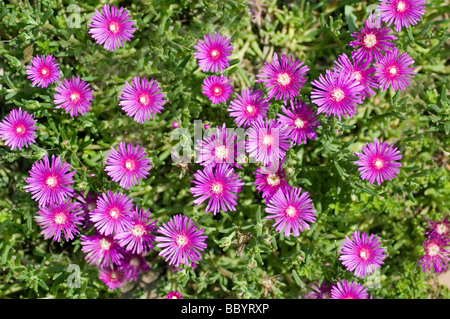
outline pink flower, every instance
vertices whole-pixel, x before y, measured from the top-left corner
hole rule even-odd
[[[58,63],[55,62],[55,58],[51,55],[41,56],[37,55],[31,59],[31,65],[28,65],[26,72],[28,76],[28,79],[32,81],[32,87],[36,86],[40,87],[45,88],[49,85],[58,80],[61,76]]]
[[[93,99],[93,90],[89,88],[89,84],[81,80],[79,75],[78,77],[73,76],[70,80],[64,79],[55,90],[59,93],[55,93],[54,98],[54,102],[57,106],[56,105],[56,109],[62,108],[68,113],[72,116],[78,116],[78,114],[83,115],[88,112],[90,106]]]
[[[202,90],[203,94],[211,100],[213,104],[217,104],[222,102],[226,102],[230,97],[233,91],[233,87],[230,83],[233,79],[228,79],[224,74],[219,77],[214,75],[203,79],[203,83]]]
[[[23,146],[28,147],[30,144],[35,143],[36,137],[36,132],[38,128],[36,124],[37,120],[34,119],[32,114],[27,113],[27,111],[22,111],[21,107],[17,110],[15,109],[10,112],[8,116],[6,116],[0,124],[0,138],[5,141],[5,145],[11,147],[11,151],[18,147],[21,151]]]
[[[224,36],[219,34],[209,33],[209,35],[203,35],[203,41],[199,41],[197,45],[193,45],[196,50],[194,55],[198,60],[199,67],[205,72],[209,71],[214,72],[222,71],[229,66],[230,59],[228,58],[232,53],[233,49],[233,45],[230,44],[231,40]]]

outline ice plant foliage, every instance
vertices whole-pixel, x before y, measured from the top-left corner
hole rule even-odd
[[[381,20],[389,26],[394,23],[396,31],[399,32],[404,27],[412,26],[417,24],[425,12],[425,0],[379,0],[380,4],[377,10],[379,12]]]
[[[55,60],[55,58],[51,55],[41,56],[37,55],[31,59],[31,65],[28,64],[26,72],[28,76],[28,79],[32,81],[32,87],[38,86],[37,87],[45,88],[56,81],[61,77],[61,73],[59,69],[59,64]]]
[[[90,215],[90,219],[100,234],[105,235],[111,235],[111,234],[125,231],[133,225],[130,216],[133,205],[133,199],[129,197],[125,194],[117,193],[108,190],[107,193],[102,193],[101,197],[98,198],[96,208]]]
[[[32,114],[30,114],[26,111],[22,111],[21,107],[18,109],[13,109],[0,123],[0,138],[5,141],[5,145],[10,147],[12,151],[17,148],[21,151],[23,147],[28,147],[30,144],[35,143],[36,137],[36,132],[38,128],[36,124],[37,120],[35,120]]]
[[[34,163],[30,171],[30,177],[25,178],[27,185],[23,186],[26,192],[31,192],[32,198],[38,202],[40,206],[55,203],[61,203],[67,198],[71,198],[75,189],[69,186],[74,182],[73,178],[74,172],[68,172],[71,167],[68,163],[62,162],[61,157],[52,155],[51,164],[47,155],[40,161]]]
[[[174,216],[166,223],[160,226],[157,231],[158,235],[155,239],[158,248],[161,248],[159,255],[169,262],[169,265],[173,265],[177,266],[183,264],[190,266],[192,262],[197,263],[202,259],[202,252],[207,246],[206,241],[207,237],[204,233],[204,229],[198,229],[198,228],[192,218],[179,214]]]
[[[278,122],[286,128],[286,133],[291,141],[295,144],[306,144],[308,139],[314,140],[317,136],[317,134],[314,129],[319,126],[319,122],[316,118],[315,112],[311,108],[302,101],[297,99],[291,99],[289,105],[286,101],[281,107],[284,114],[278,114]]]
[[[121,92],[119,105],[122,106],[122,110],[126,112],[127,116],[132,117],[137,122],[141,124],[150,120],[150,116],[154,120],[154,115],[161,112],[166,102],[164,98],[165,94],[161,92],[159,82],[153,79],[148,80],[145,78],[136,77],[131,80],[131,84],[126,82]]]
[[[365,26],[361,29],[352,33],[352,37],[357,39],[351,42],[347,45],[357,48],[354,52],[355,56],[354,58],[364,63],[369,63],[380,60],[383,56],[383,55],[391,50],[395,47],[395,43],[390,41],[396,40],[397,36],[390,34],[390,29],[382,26],[380,20],[374,15],[369,15],[365,22]]]
[[[374,272],[376,268],[380,268],[387,256],[384,254],[385,250],[381,245],[379,237],[372,234],[369,237],[366,233],[362,233],[356,231],[351,234],[351,238],[347,236],[342,245],[339,258],[348,271],[354,272],[355,276],[362,278]]]
[[[127,9],[122,7],[119,9],[114,5],[105,4],[100,8],[101,12],[95,8],[95,12],[92,16],[89,26],[90,27],[89,32],[94,40],[101,45],[107,50],[112,52],[116,49],[124,46],[126,41],[130,41],[136,29],[133,27],[134,23],[131,19]]]
[[[338,282],[332,286],[330,299],[368,299],[367,288],[360,284],[352,281],[349,283],[343,278],[342,282]]]
[[[261,163],[265,166],[276,160],[284,158],[287,151],[290,147],[289,139],[286,131],[283,126],[278,123],[275,119],[270,119],[264,118],[256,121],[249,129],[245,147],[250,156],[256,159],[256,161]]]
[[[284,233],[285,237],[290,236],[292,230],[293,236],[297,237],[305,230],[309,230],[311,226],[307,223],[314,223],[316,219],[312,201],[309,197],[309,192],[302,192],[300,187],[293,188],[284,190],[280,189],[274,194],[271,200],[266,206],[265,210],[268,215],[265,219],[275,219],[275,223],[273,225],[278,233]]]
[[[123,258],[124,258],[125,252],[118,244],[114,239],[113,236],[106,236],[99,234],[95,234],[90,236],[84,235],[80,235],[81,250],[86,254],[85,258],[89,265],[92,265],[101,268],[110,266],[115,265],[120,265]]]
[[[265,198],[265,202],[269,203],[274,194],[280,189],[283,190],[287,190],[293,188],[287,183],[286,178],[285,170],[286,169],[282,168],[284,160],[280,162],[276,161],[271,162],[268,167],[257,167],[255,174],[255,180],[254,185],[256,186],[256,190],[261,193],[262,191],[262,198]]]
[[[195,186],[191,187],[190,190],[194,197],[198,197],[194,201],[194,205],[199,205],[208,199],[208,203],[205,210],[205,214],[212,211],[214,215],[220,212],[235,211],[236,209],[238,194],[244,184],[238,175],[230,165],[226,164],[219,164],[214,167],[212,166],[207,166],[202,170],[198,170],[194,175],[194,180],[190,180]]]
[[[288,59],[284,54],[280,53],[280,59],[277,53],[274,53],[271,63],[266,62],[264,67],[260,71],[255,82],[259,82],[264,83],[265,88],[268,89],[267,95],[269,99],[275,98],[277,100],[284,100],[298,96],[306,80],[306,73],[310,70],[304,63],[299,60],[294,61],[292,56]]]
[[[203,94],[213,103],[211,104],[217,104],[222,102],[226,102],[230,97],[233,91],[233,87],[231,83],[232,79],[228,79],[225,75],[217,76],[213,75],[203,79],[203,83],[202,90]]]
[[[81,209],[81,205],[77,202],[70,202],[69,200],[58,205],[53,203],[41,208],[37,213],[37,214],[34,218],[38,225],[43,229],[41,233],[45,239],[51,239],[58,242],[61,240],[62,233],[67,241],[74,239],[74,236],[80,233],[79,228],[84,219],[84,214]]]
[[[243,126],[244,129],[248,128],[249,126],[257,120],[265,117],[270,105],[269,101],[264,97],[264,93],[258,89],[254,90],[253,88],[246,88],[240,94],[238,93],[236,94],[237,98],[230,102],[230,105],[228,109],[230,116],[234,118],[235,123],[240,127]]]
[[[216,73],[225,70],[229,65],[230,57],[233,50],[233,46],[230,39],[220,34],[213,33],[209,33],[209,35],[203,35],[203,41],[200,40],[197,45],[193,45],[196,50],[197,51],[193,54],[198,61],[199,68],[200,67],[204,73],[209,71]]]
[[[154,235],[153,233],[156,229],[156,220],[152,221],[149,209],[146,210],[135,207],[130,213],[131,225],[115,235],[115,238],[120,246],[133,254],[145,254],[153,249]]]
[[[435,272],[439,273],[447,271],[448,267],[448,263],[450,260],[450,251],[446,247],[450,245],[450,239],[444,236],[436,234],[431,234],[423,243],[425,254],[421,258],[418,263],[421,267],[423,272],[430,271],[433,266]]]
[[[56,106],[56,109],[63,108],[67,114],[68,113],[72,116],[78,116],[78,114],[83,115],[87,113],[93,99],[93,90],[89,88],[90,84],[85,82],[86,81],[81,80],[80,76],[77,77],[73,76],[70,80],[65,79],[54,89],[58,92],[54,94],[54,102]]]
[[[398,90],[403,91],[406,87],[410,85],[410,80],[414,78],[415,73],[414,68],[409,66],[413,64],[414,60],[405,52],[400,53],[395,47],[391,52],[387,53],[378,63],[374,64],[376,71],[375,75],[377,78],[382,91],[386,90],[390,88],[396,91]]]
[[[367,143],[362,149],[362,153],[355,152],[355,155],[359,157],[359,160],[354,163],[359,166],[358,170],[360,171],[362,180],[367,180],[372,184],[376,181],[379,187],[384,180],[392,180],[400,172],[401,162],[398,161],[402,158],[398,149],[386,142],[382,142],[375,138],[373,143]]]
[[[143,148],[139,145],[126,144],[125,142],[121,142],[117,145],[117,149],[111,146],[111,150],[107,156],[105,163],[105,170],[114,182],[118,182],[121,187],[128,189],[132,186],[134,186],[139,183],[141,179],[145,179],[149,173],[151,167],[150,162]]]

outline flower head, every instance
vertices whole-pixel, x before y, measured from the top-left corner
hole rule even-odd
[[[273,196],[271,200],[266,206],[265,210],[268,215],[265,219],[274,219],[276,220],[272,227],[276,227],[276,231],[280,233],[284,232],[285,237],[290,236],[291,231],[296,238],[305,230],[309,230],[311,226],[307,223],[314,223],[316,219],[314,214],[315,212],[308,192],[301,192],[301,188],[296,187],[284,190],[280,189]]]
[[[265,117],[268,110],[270,104],[268,100],[263,97],[264,93],[257,89],[254,92],[253,88],[247,88],[241,92],[241,95],[237,93],[237,98],[230,102],[230,105],[228,109],[230,116],[235,118],[234,120],[238,127],[243,126],[244,130],[248,127],[254,122],[259,119]]]
[[[265,167],[258,167],[255,172],[255,180],[254,184],[258,192],[262,192],[262,197],[266,199],[266,203],[269,203],[273,196],[279,189],[286,190],[293,188],[287,183],[286,178],[285,170],[283,167],[284,159],[281,161],[275,161],[271,162],[269,166]]]
[[[311,108],[310,106],[306,105],[303,101],[295,99],[290,99],[290,107],[287,108],[287,103],[281,107],[284,114],[278,114],[278,122],[282,125],[286,127],[286,133],[290,140],[295,144],[306,144],[308,139],[314,140],[317,136],[317,133],[313,130],[319,126],[319,122],[316,118],[315,112]]]
[[[355,276],[361,278],[374,272],[376,268],[380,268],[383,263],[383,260],[387,257],[384,253],[385,249],[381,247],[381,244],[378,237],[371,233],[370,238],[366,233],[362,233],[356,231],[351,234],[352,239],[347,236],[341,248],[339,260],[342,261],[347,270],[354,272]]]
[[[66,112],[75,117],[79,114],[83,115],[88,112],[90,106],[93,99],[93,90],[89,88],[89,84],[81,80],[79,75],[78,77],[73,76],[70,80],[64,79],[55,90],[59,93],[55,93],[54,98],[54,102],[57,106],[56,105],[56,109],[63,108]]]
[[[189,265],[193,262],[197,263],[202,257],[201,253],[207,246],[206,242],[207,237],[204,233],[204,229],[199,229],[191,218],[179,214],[174,216],[166,223],[159,227],[157,231],[160,235],[154,239],[158,242],[157,247],[162,249],[158,256],[165,257],[165,262],[169,261],[169,264],[177,266],[183,264]]]
[[[158,81],[151,79],[149,81],[145,78],[136,77],[131,80],[131,84],[126,82],[121,92],[119,105],[122,106],[122,110],[126,112],[127,116],[132,117],[137,122],[141,124],[150,120],[150,116],[154,120],[154,115],[161,112],[166,101],[164,99],[165,95],[161,91]]]
[[[105,266],[107,267],[99,269],[99,279],[103,281],[108,287],[111,290],[122,287],[126,282],[125,274],[124,273],[120,268],[116,267]]]
[[[166,295],[167,299],[183,299],[181,294],[179,292],[175,291],[171,291]]]
[[[393,22],[398,33],[403,27],[407,27],[411,25],[416,25],[421,18],[421,17],[425,12],[425,0],[380,0],[380,5],[376,11],[380,13],[380,17],[382,21],[386,22],[389,27]]]
[[[101,12],[96,9],[94,14],[92,15],[89,27],[90,27],[89,32],[97,43],[101,45],[107,50],[111,51],[124,46],[125,41],[130,41],[136,28],[133,27],[134,22],[130,20],[131,18],[128,12],[128,10],[122,7],[119,9],[114,5],[105,4],[101,8]]]
[[[439,236],[443,236],[449,238],[450,240],[450,223],[449,214],[445,214],[443,218],[439,221],[433,221],[427,218],[428,217],[423,217],[427,220],[426,231],[425,229],[425,234],[430,236],[435,234]]]
[[[370,64],[373,60],[377,61],[381,59],[385,53],[389,52],[395,45],[392,41],[398,38],[394,35],[389,34],[391,30],[381,25],[381,21],[376,16],[371,14],[366,20],[364,28],[351,34],[356,40],[350,42],[348,45],[354,47],[358,47],[355,52],[355,59]]]
[[[387,53],[378,63],[374,64],[376,71],[375,75],[378,79],[379,85],[382,91],[386,90],[389,88],[402,91],[406,87],[410,85],[410,81],[414,76],[415,72],[413,67],[408,67],[414,63],[414,61],[407,52],[400,53],[395,47],[391,52]]]
[[[140,254],[126,253],[119,267],[124,274],[126,280],[131,281],[136,281],[139,275],[150,270],[151,269],[144,257]]]
[[[233,129],[227,129],[224,123],[222,127],[217,126],[215,132],[213,132],[208,136],[205,135],[203,140],[199,140],[194,149],[200,153],[196,161],[204,166],[214,165],[222,163],[226,163],[234,166],[238,166],[237,159],[241,154],[244,154],[244,142],[239,140],[238,136]]]
[[[332,286],[331,283],[324,281],[323,280],[319,287],[319,285],[318,284],[314,284],[310,286],[311,290],[306,293],[305,296],[306,299],[329,299],[331,295],[331,290]]]
[[[246,149],[250,157],[254,157],[257,162],[261,162],[263,165],[267,165],[274,161],[278,161],[282,158],[284,158],[287,151],[290,147],[289,139],[286,131],[283,126],[278,123],[275,119],[269,119],[265,118],[263,119],[259,119],[255,121],[248,131],[248,138],[246,142]]]
[[[94,193],[88,192],[85,198],[83,195],[79,194],[75,194],[74,198],[75,198],[80,205],[81,208],[84,213],[84,223],[83,228],[85,229],[89,228],[94,225],[93,224],[90,220],[90,215],[96,208],[96,203],[99,196],[97,193]]]
[[[203,94],[211,100],[213,104],[217,104],[222,102],[226,102],[230,97],[233,91],[233,87],[230,83],[233,79],[228,79],[225,75],[217,76],[213,75],[203,79],[203,83],[202,90]]]
[[[107,193],[102,193],[101,197],[98,198],[96,208],[90,215],[90,219],[100,234],[107,235],[124,231],[133,225],[130,216],[133,206],[132,201],[134,200],[124,194],[114,193],[108,189]]]
[[[26,72],[28,76],[28,79],[32,81],[32,87],[37,86],[42,88],[46,88],[46,87],[59,79],[61,75],[59,68],[59,64],[55,62],[55,58],[51,55],[41,56],[37,55],[31,59],[31,65],[28,65]]]
[[[129,226],[122,231],[117,233],[115,237],[119,244],[128,251],[134,254],[139,254],[143,253],[145,254],[153,249],[154,236],[153,233],[156,229],[156,220],[151,221],[152,217],[151,218],[149,209],[145,210],[137,207],[130,212],[131,226]]]
[[[22,111],[21,107],[20,106],[18,110],[14,108],[0,123],[0,138],[5,141],[5,145],[11,147],[11,151],[18,147],[21,151],[23,146],[28,147],[30,144],[35,143],[36,137],[36,132],[38,127],[36,124],[37,120],[34,119],[32,114],[27,113],[27,111]]]
[[[105,170],[114,182],[118,182],[121,187],[128,189],[132,186],[139,184],[140,179],[144,178],[145,179],[148,174],[151,167],[150,162],[145,153],[143,148],[138,145],[134,146],[131,144],[126,144],[125,142],[121,142],[117,145],[117,151],[113,146],[107,157],[105,163]]]
[[[51,238],[55,241],[59,242],[61,238],[61,234],[64,234],[66,241],[72,240],[76,234],[80,233],[78,228],[84,219],[83,212],[79,203],[77,202],[70,202],[69,200],[58,205],[53,203],[45,207],[41,207],[34,218],[38,225],[43,229],[41,233],[45,239]]]
[[[352,281],[349,284],[345,279],[341,282],[337,282],[335,286],[334,284],[331,290],[331,299],[368,299],[367,288],[360,284]]]
[[[196,185],[191,187],[190,190],[194,197],[199,197],[193,201],[195,205],[199,205],[208,199],[208,203],[204,213],[212,211],[214,215],[220,212],[220,210],[225,212],[229,210],[234,211],[237,203],[236,200],[239,192],[244,184],[231,166],[227,164],[217,164],[215,167],[207,166],[202,170],[198,170],[194,175],[195,180],[190,181]]]
[[[363,99],[370,96],[377,94],[372,90],[378,88],[378,83],[376,77],[372,75],[375,71],[375,67],[370,67],[370,62],[362,58],[358,58],[354,50],[352,53],[352,62],[346,54],[341,54],[335,62],[334,71],[338,73],[344,73],[348,76],[356,79],[360,84],[364,86],[364,90],[361,92]]]
[[[384,180],[392,180],[401,170],[397,167],[401,167],[401,162],[398,162],[402,157],[397,149],[390,145],[386,142],[382,142],[374,138],[374,143],[367,143],[362,149],[362,153],[354,152],[360,159],[354,163],[359,166],[358,170],[360,171],[362,180],[368,180],[372,185],[376,179],[379,187]]]
[[[288,59],[284,54],[280,54],[280,59],[275,52],[271,63],[265,63],[265,65],[257,75],[258,79],[255,82],[262,82],[267,89],[269,89],[267,93],[268,99],[275,97],[276,100],[284,100],[298,96],[306,80],[306,74],[309,69],[301,60],[294,61],[292,56]]]
[[[356,78],[352,78],[344,73],[331,72],[330,70],[326,70],[326,76],[319,75],[319,79],[312,81],[313,89],[311,93],[311,101],[318,106],[317,113],[325,113],[325,117],[331,114],[338,117],[339,121],[341,120],[341,116],[347,117],[351,117],[356,114],[357,104],[362,104],[362,96],[361,94],[364,88]]]
[[[232,53],[233,49],[233,45],[230,44],[231,40],[223,35],[211,33],[203,36],[203,41],[200,40],[197,45],[193,45],[196,50],[197,51],[193,54],[198,61],[199,66],[204,73],[208,71],[215,72],[222,71],[229,66],[230,57],[228,58]]]
[[[95,234],[90,236],[84,235],[80,235],[81,250],[86,254],[85,258],[89,265],[96,266],[100,268],[114,265],[120,265],[123,258],[124,258],[125,252],[122,247],[119,246],[112,236],[106,236],[99,234]]]
[[[25,178],[27,185],[24,186],[25,191],[33,194],[32,199],[37,200],[40,206],[43,206],[52,203],[61,203],[68,197],[72,197],[74,190],[70,185],[74,182],[73,178],[74,172],[68,172],[71,167],[68,163],[63,163],[60,156],[56,157],[52,155],[51,165],[47,155],[40,161],[34,163],[30,171],[30,177]]]
[[[425,253],[420,259],[418,263],[421,267],[423,272],[430,271],[433,265],[435,272],[439,273],[447,271],[448,267],[448,261],[450,261],[450,251],[445,248],[445,247],[450,245],[450,239],[444,236],[436,234],[431,234],[423,243]]]

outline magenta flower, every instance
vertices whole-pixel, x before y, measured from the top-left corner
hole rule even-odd
[[[40,207],[52,203],[62,203],[67,197],[71,198],[75,189],[69,186],[74,182],[73,178],[74,172],[68,172],[71,167],[68,163],[63,163],[60,156],[56,157],[53,154],[51,164],[47,155],[40,161],[34,163],[30,171],[30,177],[25,178],[27,185],[24,186],[25,191],[33,194],[32,199],[38,201]]]
[[[438,221],[439,222],[433,221],[431,220],[426,217],[424,217],[427,221],[426,229],[425,231],[425,235],[429,235],[430,236],[435,234],[436,235],[446,237],[450,239],[450,225],[449,214],[445,214],[442,220]]]
[[[51,55],[41,56],[37,55],[31,59],[31,65],[28,65],[26,72],[28,76],[28,79],[32,81],[32,87],[37,86],[42,88],[46,88],[50,84],[58,80],[61,76],[59,68],[59,64],[55,62],[55,58]]]
[[[248,127],[255,121],[261,118],[265,117],[268,110],[270,104],[268,100],[263,97],[264,93],[257,88],[254,92],[252,88],[247,88],[241,92],[241,95],[237,94],[237,98],[230,102],[228,110],[231,117],[235,117],[234,121],[240,128],[242,125],[245,130]]]
[[[284,158],[281,162],[275,161],[271,162],[268,167],[258,167],[255,172],[255,180],[254,185],[256,186],[256,190],[260,193],[262,192],[262,197],[266,199],[266,204],[269,203],[275,193],[280,189],[284,191],[289,190],[292,188],[287,182],[286,179],[285,169],[281,168],[284,162]]]
[[[225,212],[229,210],[235,211],[237,203],[236,200],[241,189],[244,184],[238,175],[230,165],[226,164],[217,164],[215,167],[207,166],[202,170],[198,170],[194,175],[195,180],[190,181],[196,185],[190,188],[190,190],[194,197],[199,197],[193,201],[195,205],[199,205],[208,199],[208,203],[205,210],[205,213],[212,211],[215,215],[221,211]]]
[[[136,28],[133,27],[134,22],[130,20],[131,18],[127,10],[122,7],[119,9],[114,5],[105,4],[101,8],[101,12],[96,9],[94,14],[92,15],[89,27],[90,27],[89,32],[94,40],[101,45],[107,50],[112,51],[125,45],[125,41],[130,41]]]
[[[278,57],[277,53],[273,53],[273,58],[271,63],[266,63],[257,76],[259,79],[254,82],[260,82],[264,83],[265,88],[268,89],[267,95],[269,100],[274,97],[277,100],[284,100],[298,96],[306,80],[306,74],[309,69],[301,60],[293,61],[292,55],[288,60],[284,54],[280,54],[280,60]]]
[[[352,78],[355,78],[359,83],[359,84],[363,85],[364,89],[361,93],[363,99],[372,95],[376,94],[374,90],[378,88],[378,84],[376,76],[371,75],[375,72],[375,67],[370,67],[370,62],[362,58],[357,58],[354,50],[352,53],[352,62],[346,54],[343,54],[339,56],[337,61],[335,61],[334,71],[338,73],[343,73]]]
[[[248,131],[248,138],[246,142],[246,149],[250,156],[256,159],[256,161],[266,165],[270,164],[273,161],[278,161],[282,158],[284,158],[287,151],[290,147],[289,139],[286,130],[274,119],[269,120],[266,118],[255,121]]]
[[[167,299],[183,299],[181,294],[179,292],[175,291],[171,291],[166,295]]]
[[[285,115],[278,113],[278,121],[280,125],[285,126],[288,138],[295,144],[306,144],[308,139],[314,140],[317,136],[317,134],[314,129],[319,126],[319,122],[316,118],[315,112],[301,100],[291,99],[289,108],[286,108],[287,104],[286,102],[281,107]]]
[[[151,218],[149,209],[145,210],[137,207],[131,211],[130,215],[131,221],[131,225],[115,235],[115,238],[121,247],[133,254],[140,254],[142,253],[147,254],[147,252],[153,250],[154,237],[153,233],[156,229],[156,220],[151,221],[152,217]]]
[[[204,235],[204,229],[199,229],[191,218],[179,214],[171,218],[168,223],[163,224],[157,231],[162,236],[158,236],[154,239],[158,242],[157,247],[162,249],[158,255],[165,258],[165,262],[169,261],[169,265],[173,265],[177,266],[183,264],[189,265],[193,262],[197,263],[202,257],[201,252],[207,247],[206,240],[208,236]]]
[[[362,180],[368,180],[372,185],[376,179],[379,187],[384,180],[391,180],[400,172],[401,163],[396,161],[401,159],[403,155],[399,155],[399,151],[391,145],[386,142],[381,142],[375,138],[373,143],[367,143],[362,149],[362,153],[355,152],[355,155],[359,157],[359,161],[354,162],[359,166],[358,170],[360,171]]]
[[[233,87],[230,83],[233,79],[228,79],[224,74],[219,77],[214,75],[203,79],[202,93],[212,101],[212,104],[217,104],[222,102],[226,102],[230,97],[233,91]]]
[[[99,268],[115,265],[120,265],[123,258],[124,258],[125,252],[118,244],[114,239],[113,236],[106,236],[98,234],[95,234],[91,236],[82,235],[80,236],[81,250],[86,254],[85,258],[89,265],[95,266]]]
[[[143,148],[138,145],[134,146],[130,144],[126,144],[125,142],[121,142],[117,145],[117,151],[113,146],[107,157],[105,163],[105,170],[114,182],[118,182],[121,187],[127,189],[140,183],[140,179],[145,179],[148,174],[151,167],[150,162]]]
[[[421,267],[423,272],[426,272],[430,270],[433,265],[435,272],[439,273],[447,271],[448,267],[448,262],[450,259],[450,251],[445,248],[445,247],[450,245],[450,239],[441,235],[432,234],[423,242],[423,246],[425,250],[425,254],[421,257],[418,263]]]
[[[356,231],[351,234],[352,239],[346,236],[346,240],[343,243],[341,248],[339,260],[341,260],[348,271],[354,272],[355,276],[362,278],[367,275],[372,274],[375,270],[375,268],[381,268],[383,260],[388,256],[384,254],[385,250],[380,244],[379,237],[372,234],[368,237],[367,233],[362,233]]]
[[[425,12],[425,0],[380,0],[380,5],[376,11],[380,13],[380,17],[382,21],[387,23],[389,27],[393,22],[398,33],[403,27],[407,27],[411,25],[416,25],[421,18],[421,17]]]
[[[101,197],[98,198],[96,208],[90,215],[90,219],[94,224],[95,228],[103,235],[110,235],[114,233],[122,232],[133,226],[130,216],[133,205],[133,199],[124,194],[114,193],[108,189],[107,193],[102,193]]]
[[[305,294],[305,299],[329,299],[331,295],[331,290],[332,286],[330,282],[322,281],[321,285],[315,284],[311,285],[310,288],[313,288]]]
[[[34,218],[38,225],[42,227],[42,231],[41,234],[44,235],[44,239],[49,239],[51,238],[55,241],[60,242],[61,234],[64,234],[66,241],[72,240],[76,234],[80,233],[78,228],[84,219],[83,212],[79,203],[67,201],[60,204],[51,204],[45,207],[41,207]]]
[[[108,287],[111,291],[117,288],[123,287],[126,282],[125,274],[124,273],[120,268],[107,266],[107,267],[99,269],[99,279],[103,281]]]
[[[319,75],[319,79],[311,82],[313,89],[311,93],[311,101],[318,106],[317,113],[326,113],[325,116],[329,116],[331,114],[338,117],[339,121],[341,120],[341,116],[347,117],[347,116],[351,117],[356,114],[357,104],[362,104],[362,96],[361,94],[364,88],[356,78],[352,78],[344,73],[331,72],[330,70],[326,70],[326,76]]]
[[[198,140],[195,149],[199,154],[196,162],[201,164],[203,166],[207,166],[211,165],[214,166],[221,163],[227,163],[234,166],[240,166],[237,163],[237,158],[245,152],[243,141],[239,140],[238,136],[233,129],[227,129],[224,123],[222,127],[217,126],[215,132],[212,132],[209,136],[205,135],[203,140]]]
[[[208,36],[206,35],[203,36],[204,41],[199,41],[197,45],[193,45],[196,50],[197,51],[193,54],[198,61],[199,66],[204,73],[208,71],[215,72],[222,71],[229,66],[230,59],[228,58],[232,53],[233,49],[233,45],[230,44],[231,40],[223,35],[210,33]]]
[[[93,99],[93,90],[89,88],[90,84],[85,82],[81,80],[80,76],[77,77],[73,76],[70,80],[64,79],[55,90],[59,93],[55,93],[54,98],[54,102],[57,106],[56,105],[56,109],[63,108],[68,113],[72,116],[78,116],[78,113],[82,115],[88,112],[90,106]]]
[[[18,110],[14,109],[0,122],[0,138],[5,141],[5,145],[11,147],[11,151],[18,147],[21,151],[23,146],[28,147],[30,144],[35,143],[36,137],[36,132],[38,128],[36,124],[37,120],[35,120],[32,114],[27,113],[27,111],[22,111],[20,106]]]
[[[280,233],[284,232],[285,237],[290,236],[291,229],[294,236],[297,237],[305,230],[310,230],[310,225],[306,222],[314,223],[316,219],[314,214],[315,210],[313,206],[308,192],[302,192],[300,187],[296,187],[284,190],[280,189],[273,195],[271,200],[267,205],[265,209],[266,213],[270,215],[265,218],[268,219],[274,219],[276,220],[272,227],[276,227],[276,231]]]
[[[74,198],[80,203],[82,211],[84,212],[84,223],[83,228],[85,229],[89,228],[94,225],[93,224],[90,220],[90,215],[96,208],[96,204],[97,200],[99,197],[99,195],[95,193],[88,192],[85,197],[80,194],[75,194]]]
[[[414,63],[414,60],[405,52],[400,53],[395,47],[391,52],[387,53],[378,63],[374,64],[376,71],[376,76],[378,80],[380,87],[382,91],[386,90],[390,87],[396,91],[398,90],[403,91],[406,87],[410,85],[410,80],[414,78],[414,68],[409,66]]]
[[[131,80],[131,85],[127,81],[121,92],[119,105],[122,106],[122,110],[126,112],[127,116],[132,117],[137,122],[141,124],[150,120],[150,116],[154,120],[154,115],[161,112],[166,101],[164,99],[165,95],[161,91],[158,81],[151,79],[149,81],[145,78],[136,77]]]
[[[139,275],[150,270],[151,269],[147,262],[141,254],[136,254],[126,253],[119,267],[124,274],[126,280],[132,281],[136,281]]]
[[[331,293],[331,299],[368,299],[367,288],[360,284],[352,281],[349,283],[343,278],[342,283],[337,281],[337,284],[332,286]]]
[[[365,22],[365,27],[351,34],[356,40],[350,42],[348,45],[354,47],[360,47],[354,51],[355,53],[354,59],[370,64],[373,61],[377,61],[381,59],[385,53],[389,52],[396,44],[392,41],[397,39],[396,35],[391,35],[388,33],[392,30],[382,26],[380,20],[374,15],[369,15]]]

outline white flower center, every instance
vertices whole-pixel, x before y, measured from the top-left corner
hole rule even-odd
[[[46,77],[48,77],[50,73],[50,71],[48,67],[43,67],[40,72],[41,74],[41,76]]]
[[[300,118],[297,118],[294,123],[297,128],[304,128],[306,123],[306,121],[304,121]]]
[[[189,240],[188,241],[188,237],[186,235],[178,234],[176,237],[176,243],[179,247],[183,247],[187,245]]]
[[[99,240],[99,244],[102,250],[109,250],[111,246],[111,242],[104,238],[103,238]]]
[[[351,77],[355,78],[356,80],[360,82],[362,78],[362,75],[360,71],[356,71],[352,73]]]
[[[54,222],[59,225],[65,224],[65,223],[67,219],[67,217],[65,213],[63,212],[58,212],[60,213],[56,213],[54,217]]]
[[[49,176],[46,180],[45,182],[47,186],[47,187],[52,188],[56,187],[58,183],[58,181],[56,177],[56,176],[51,175],[53,176]]]
[[[136,164],[134,160],[130,159],[129,159],[125,161],[125,168],[130,171],[134,170],[136,166]]]
[[[399,1],[397,4],[397,8],[396,6],[397,12],[403,13],[401,12],[404,12],[406,9],[406,3],[402,1]]]
[[[370,252],[366,249],[361,249],[360,253],[359,254],[360,258],[364,259],[362,260],[367,260],[370,256]]]
[[[443,223],[438,223],[440,224],[437,224],[436,228],[436,232],[440,235],[445,234],[448,230],[447,226]]]
[[[382,169],[383,168],[385,164],[383,160],[378,158],[376,158],[373,162],[374,167],[379,170],[380,169]]]
[[[141,225],[135,225],[131,230],[132,235],[136,237],[142,237],[146,232],[145,228]]]
[[[377,43],[377,38],[375,34],[371,33],[365,35],[363,40],[365,47],[370,48],[374,47]]]
[[[15,130],[18,135],[24,135],[26,131],[26,127],[22,124],[21,124],[17,125],[17,126]]]
[[[255,107],[251,105],[247,105],[246,110],[249,115],[254,115],[256,111],[256,107]]]
[[[80,95],[78,92],[73,92],[70,94],[70,98],[72,102],[77,102],[79,101],[81,96]]]
[[[116,22],[111,22],[109,26],[109,30],[113,33],[115,34],[119,32],[120,28],[119,24]]]
[[[286,86],[290,84],[291,82],[291,78],[289,74],[285,73],[280,73],[282,74],[278,74],[277,81],[278,84],[282,86]]]
[[[264,146],[270,146],[274,143],[274,139],[272,135],[268,134],[269,135],[265,135],[262,142]]]
[[[287,216],[292,218],[293,217],[297,214],[297,210],[296,208],[292,206],[288,206],[288,208],[286,210],[286,214]]]
[[[120,211],[117,207],[113,207],[109,212],[110,217],[114,219],[117,219],[120,215]]]
[[[138,258],[134,257],[130,259],[129,264],[134,267],[138,267],[140,266],[140,262]]]
[[[392,67],[388,67],[387,70],[390,76],[394,76],[397,75],[398,71],[397,67],[395,66],[390,66]]]
[[[220,55],[220,51],[216,49],[213,49],[211,52],[211,56],[213,59],[217,59]]]
[[[149,104],[150,100],[149,96],[146,94],[142,94],[141,96],[140,94],[139,101],[142,105],[147,106]]]
[[[116,271],[112,270],[110,275],[111,281],[113,281],[114,282],[119,280],[119,276],[117,275]]]
[[[332,91],[331,96],[334,101],[339,102],[345,98],[345,94],[342,89],[338,88],[337,88]]]
[[[215,182],[213,183],[212,183],[211,187],[211,191],[215,194],[219,194],[223,192],[223,184],[219,182]]]
[[[267,177],[267,183],[271,186],[275,186],[279,185],[281,181],[278,175],[276,174],[269,174]]]
[[[224,145],[218,147],[216,147],[214,151],[215,156],[222,160],[226,159],[228,156],[229,152],[228,148]]]
[[[219,86],[215,86],[213,89],[213,94],[216,96],[220,96],[222,93],[222,88]]]
[[[431,243],[427,245],[428,255],[432,257],[438,255],[440,251],[440,246],[434,243]]]
[[[96,204],[95,203],[91,203],[87,205],[89,211],[92,211],[96,209]]]

